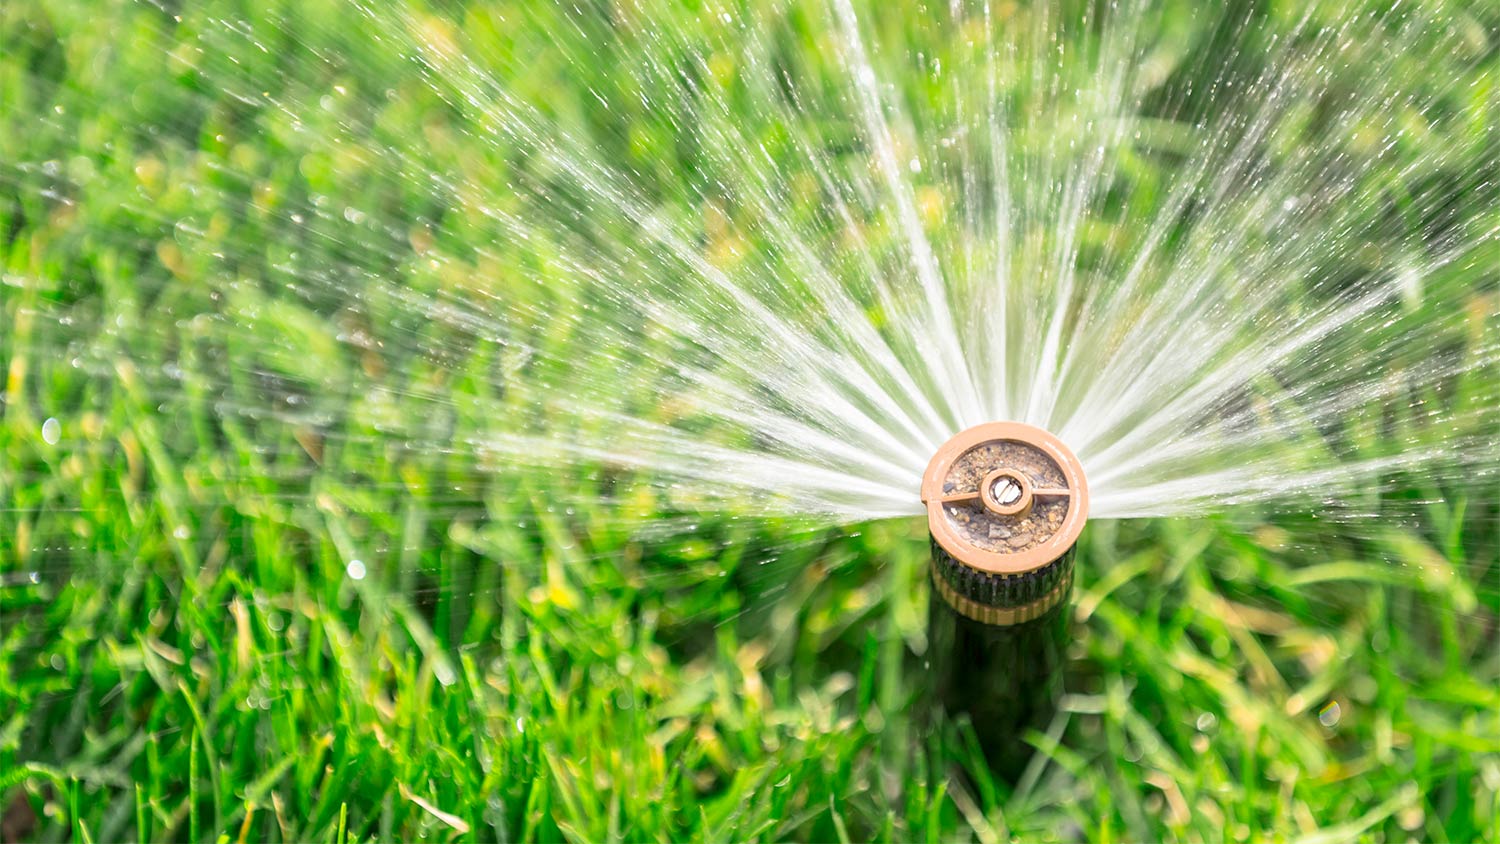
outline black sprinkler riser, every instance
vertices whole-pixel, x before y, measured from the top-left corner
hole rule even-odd
[[[1033,751],[1023,738],[1030,729],[1046,730],[1061,695],[1076,542],[1087,516],[1087,487],[1077,459],[1058,439],[1041,429],[1017,423],[990,423],[961,432],[941,448],[923,478],[923,499],[928,509],[932,546],[929,628],[930,705],[935,722],[945,728],[960,719],[967,719],[993,772],[1006,779],[1017,778]]]

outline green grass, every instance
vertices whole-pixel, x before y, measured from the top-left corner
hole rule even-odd
[[[1080,556],[1068,699],[1021,783],[999,784],[952,742],[959,777],[921,751],[926,543],[916,520],[820,531],[796,522],[703,518],[691,533],[640,528],[692,516],[658,491],[601,494],[612,479],[596,473],[497,472],[463,443],[530,411],[505,394],[506,348],[373,302],[362,314],[329,293],[360,267],[426,293],[467,282],[420,260],[439,251],[479,274],[507,261],[537,272],[535,257],[489,239],[483,220],[456,214],[433,226],[431,201],[372,152],[422,131],[418,163],[493,187],[507,154],[479,147],[379,34],[357,27],[312,27],[262,53],[214,33],[208,14],[327,17],[339,3],[205,4],[178,26],[149,4],[49,0],[0,5],[0,746],[0,837],[53,841],[613,840],[1484,840],[1500,825],[1500,499],[1494,480],[1436,486],[1412,476],[1355,504],[1386,517],[1353,523],[1242,511],[1223,518],[1091,525]],[[539,11],[486,30],[482,13],[442,3],[467,35],[528,68],[516,85],[567,120],[590,121],[588,86],[616,84],[629,48],[602,49],[585,68],[565,60],[556,21]],[[1448,166],[1460,171],[1497,122],[1495,61],[1422,68],[1434,88],[1469,73],[1476,85],[1457,85]],[[1429,307],[1472,316],[1442,325],[1445,350],[1461,358],[1495,346],[1496,275],[1471,269]],[[593,127],[672,189],[672,138],[647,114],[632,125]],[[292,116],[225,94],[272,82],[282,102],[315,103],[336,83],[355,91],[349,102]],[[1351,417],[1350,437],[1375,454],[1398,440],[1440,435],[1396,419]],[[1453,406],[1494,395],[1493,366],[1448,385]],[[319,209],[319,195],[400,227],[387,237]],[[376,353],[331,339],[356,328],[387,342]],[[1496,209],[1457,197],[1454,217],[1492,221]],[[1213,46],[1202,32],[1177,32],[1184,56]],[[352,144],[340,158],[315,141],[336,134]],[[690,33],[710,25],[686,10],[675,24]],[[62,423],[55,445],[41,435],[46,418]],[[348,64],[313,62],[312,47]]]

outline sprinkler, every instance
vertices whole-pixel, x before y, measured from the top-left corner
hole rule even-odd
[[[946,442],[933,457],[922,479],[922,497],[927,509],[932,550],[929,638],[933,713],[940,722],[966,714],[993,771],[1010,779],[1020,774],[1032,750],[1022,739],[1028,728],[1046,729],[1061,691],[1068,599],[1072,584],[1074,548],[1088,515],[1087,486],[1077,457],[1053,435],[1035,426],[999,421],[967,429]]]

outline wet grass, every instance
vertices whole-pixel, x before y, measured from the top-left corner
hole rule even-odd
[[[478,225],[419,226],[398,174],[318,158],[287,116],[216,95],[239,78],[219,63],[191,69],[190,39],[150,6],[56,1],[0,7],[0,378],[0,839],[48,841],[643,840],[1484,840],[1500,823],[1500,492],[1492,480],[1435,488],[1408,476],[1347,506],[1374,519],[1244,512],[1225,518],[1091,526],[1080,557],[1068,699],[1020,783],[996,783],[955,744],[960,778],[919,751],[926,591],[924,530],[915,520],[818,531],[799,523],[697,518],[658,491],[639,491],[604,473],[496,473],[467,447],[498,421],[472,395],[504,392],[505,351],[385,309],[375,326],[327,301],[328,268],[378,268],[423,291],[459,282],[427,273],[418,257],[429,248],[464,254],[485,236]],[[368,32],[304,32],[379,69],[404,96],[367,129],[372,137],[423,124],[431,157],[463,171],[463,136],[445,137],[418,90]],[[1495,342],[1496,275],[1476,277],[1428,307],[1471,317],[1441,324],[1443,355],[1477,355]],[[572,79],[544,49],[546,31],[511,36],[536,54],[536,91],[566,109],[627,56],[598,55],[597,79]],[[238,71],[310,101],[326,80],[289,45]],[[1351,416],[1345,438],[1363,453],[1444,434],[1389,415]],[[405,246],[366,254],[355,220],[316,213],[318,195],[381,210]],[[1439,398],[1456,406],[1493,395],[1495,371],[1479,368]],[[1492,87],[1466,101],[1479,140],[1497,118]],[[656,161],[659,141],[643,128],[630,154]],[[256,284],[225,284],[216,250]],[[362,329],[388,342],[355,346],[331,338]],[[302,277],[324,282],[311,296],[284,286]],[[1455,218],[1496,213],[1455,199]],[[315,136],[336,118],[299,115]],[[1473,73],[1494,86],[1493,61]]]

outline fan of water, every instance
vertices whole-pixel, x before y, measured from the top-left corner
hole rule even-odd
[[[144,403],[183,393],[210,396],[224,421],[290,428],[313,455],[327,447],[451,451],[489,472],[572,464],[658,487],[678,505],[851,521],[919,513],[918,480],[931,453],[955,431],[988,420],[1022,420],[1055,432],[1079,454],[1093,487],[1093,518],[1192,513],[1252,500],[1325,498],[1404,469],[1472,478],[1497,466],[1497,149],[1493,127],[1472,125],[1470,104],[1496,91],[1495,45],[1482,20],[1462,11],[1308,5],[1291,18],[1128,3],[1078,3],[1063,9],[956,0],[911,24],[844,0],[823,4],[707,4],[698,12],[646,1],[592,9],[520,5],[450,17],[413,8],[336,3],[232,15],[146,8],[141,37],[189,29],[197,41],[164,57],[170,92],[143,93],[114,147],[139,177],[121,242],[150,220],[162,233],[151,250],[178,283],[109,292],[137,304],[140,324],[90,325],[66,352],[75,365],[139,391]],[[89,196],[94,166],[86,162],[20,161],[11,175],[38,213],[60,214]],[[193,125],[207,152],[173,161],[131,156],[160,132]],[[135,367],[120,361],[138,334],[171,335],[176,364]],[[43,319],[88,322],[61,295],[29,308]],[[1433,80],[1420,71],[1430,56],[1457,57],[1464,74]],[[378,56],[339,35],[354,25],[377,31]],[[549,96],[563,81],[589,90],[587,108]],[[266,137],[285,157],[269,162],[241,140]],[[11,290],[40,284],[23,267],[5,278]],[[63,104],[51,132],[75,131]]]
[[[555,247],[547,283],[576,306],[558,318],[569,373],[528,384],[534,398],[594,423],[578,434],[500,432],[477,446],[512,460],[620,462],[680,483],[696,498],[750,490],[787,507],[858,519],[915,512],[914,482],[937,445],[956,430],[984,421],[1015,418],[1055,431],[1078,452],[1095,487],[1094,517],[1182,513],[1254,498],[1326,494],[1387,469],[1459,458],[1493,468],[1495,444],[1460,435],[1494,430],[1493,341],[1457,357],[1443,352],[1439,322],[1467,318],[1478,333],[1492,316],[1496,220],[1445,214],[1459,196],[1499,197],[1487,131],[1447,145],[1464,91],[1414,85],[1409,63],[1428,50],[1465,50],[1460,22],[1417,12],[1326,16],[1314,7],[1270,37],[1244,22],[1193,22],[1222,28],[1178,85],[1155,35],[1170,25],[1142,8],[1080,8],[1069,14],[963,5],[893,47],[878,43],[879,15],[862,16],[845,0],[806,20],[815,48],[789,46],[770,21],[722,11],[723,29],[704,47],[648,25],[618,27],[643,51],[637,77],[598,98],[600,114],[662,114],[684,188],[666,197],[638,163],[603,160],[583,129],[543,114],[510,91],[504,64],[442,27],[406,19],[417,56],[452,107],[474,114],[477,135],[526,159],[505,181],[522,200],[517,209],[481,208],[499,235]],[[1393,450],[1369,456],[1344,443],[1349,419],[1374,406],[1398,410],[1411,426],[1454,430],[1450,437],[1402,431]],[[646,377],[670,409],[621,406],[621,385]],[[1479,403],[1453,407],[1443,387],[1467,376],[1491,379]],[[922,46],[962,39],[964,63],[944,68]],[[1237,74],[1237,58],[1267,52],[1266,70]],[[530,326],[559,314],[510,310],[511,321]],[[1448,155],[1471,161],[1455,178]],[[490,310],[457,306],[480,321]]]

